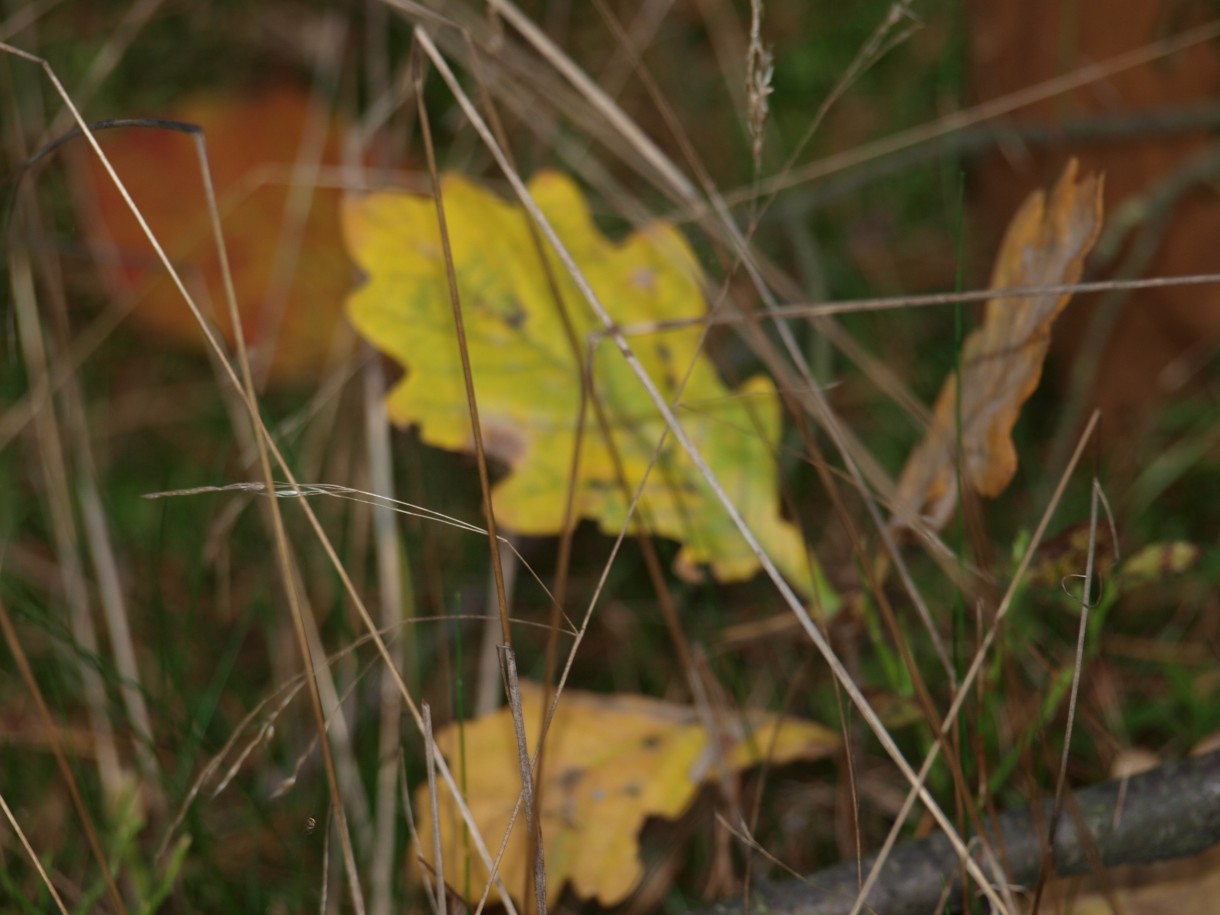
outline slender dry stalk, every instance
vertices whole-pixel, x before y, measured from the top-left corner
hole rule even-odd
[[[495,585],[503,645],[511,647],[512,641],[507,590],[505,584],[491,492],[490,476],[472,373],[461,303],[448,231],[442,189],[422,87],[423,79],[422,64],[417,57],[414,78],[419,120],[432,187],[455,327],[455,335],[461,361],[463,378],[471,422],[471,426],[487,525],[490,557]]]
[[[430,706],[425,702],[421,707],[424,725],[424,736],[426,753],[428,794],[433,832],[433,856],[435,876],[435,904],[437,915],[447,915],[447,893],[445,884],[444,861],[441,837],[439,809],[435,762],[435,747]]]
[[[473,377],[453,256],[447,225],[442,189],[422,87],[423,77],[422,60],[416,58],[415,84],[419,121],[432,188],[454,322],[455,334],[459,352],[487,526],[491,565],[498,609],[502,643],[499,647],[506,691],[513,711],[518,752],[521,763],[522,792],[525,805],[527,827],[532,836],[540,828],[533,803],[534,776],[528,764],[529,756],[513,659],[509,596],[493,505],[489,470]],[[533,842],[538,850],[535,882],[537,914],[546,915],[545,873],[540,842]]]
[[[534,855],[532,868],[534,897],[537,915],[547,915],[546,879],[544,845],[541,840],[540,811],[534,800],[535,784],[535,771],[529,755],[520,687],[514,651],[510,645],[501,646],[501,661],[505,681],[504,686],[512,716],[518,752],[518,764],[522,787],[520,802],[525,811],[527,828],[530,834],[529,846],[533,849]],[[527,885],[523,898],[530,899]],[[526,915],[530,912],[527,904]]]
[[[773,91],[774,60],[770,49],[763,44],[762,34],[763,0],[751,0],[751,22],[746,61],[747,130],[750,137],[754,174],[756,178],[762,172],[762,154],[765,128],[769,111],[769,97]],[[827,104],[834,100],[828,97]]]
[[[0,793],[0,807],[29,859],[59,911],[64,915],[69,914],[58,892],[49,877],[38,855],[33,848],[10,808],[2,793]]]
[[[394,800],[397,790],[397,759],[402,737],[401,719],[402,705],[391,674],[383,669],[380,677],[378,760],[375,797],[374,845],[371,851],[371,886],[370,915],[389,915],[393,908],[393,873],[397,818]],[[382,624],[391,630],[403,620],[415,618],[414,591],[409,580],[409,566],[400,561],[402,545],[395,514],[386,502],[379,500],[372,507]],[[383,367],[377,359],[369,359],[364,370],[365,421],[370,484],[373,490],[392,499],[394,490],[388,418],[382,404],[386,386]],[[414,638],[408,629],[405,635],[392,645],[392,659],[401,669],[405,653],[404,640]]]
[[[1085,572],[1082,581],[1082,592],[1080,602],[1080,616],[1066,720],[1064,726],[1063,744],[1047,833],[1047,841],[1040,874],[1030,911],[1038,912],[1043,892],[1052,872],[1054,845],[1062,812],[1076,711],[1085,651],[1094,582],[1099,506],[1105,499],[1099,479],[1094,475],[1091,487],[1090,512]],[[1117,536],[1112,541],[1117,545]]]

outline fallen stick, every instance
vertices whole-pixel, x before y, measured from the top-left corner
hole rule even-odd
[[[1078,790],[1068,796],[1055,838],[1052,865],[1054,877],[1090,873],[1099,861],[1103,867],[1156,861],[1194,855],[1220,844],[1220,752],[1168,764],[1128,779]],[[861,911],[878,915],[931,915],[947,896],[950,909],[961,906],[961,868],[958,856],[942,833],[894,847]],[[857,898],[861,871],[867,875],[876,857],[870,854],[859,864],[850,860],[802,878],[761,884],[751,890],[747,901],[739,898],[717,903],[691,915],[843,915],[851,910]],[[1009,885],[1029,887],[1039,880],[1051,807],[1048,799],[1035,818],[1029,809],[1006,812],[988,830],[988,840],[998,859],[1007,864]]]

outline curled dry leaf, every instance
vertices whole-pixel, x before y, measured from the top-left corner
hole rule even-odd
[[[588,344],[600,324],[553,251],[541,257],[524,210],[454,174],[442,178],[442,195],[483,435],[487,451],[510,469],[492,493],[496,518],[507,529],[535,537],[562,532],[570,485],[574,489],[574,516],[595,520],[609,535],[618,535],[634,492],[662,443],[632,523],[683,544],[675,565],[684,574],[706,564],[719,580],[743,580],[757,573],[759,561],[675,438],[621,354],[605,340],[590,353]],[[439,448],[473,451],[470,420],[435,204],[430,196],[383,192],[347,199],[342,218],[349,249],[369,279],[349,298],[349,314],[359,333],[406,368],[408,376],[391,391],[386,405],[395,422],[418,425],[422,441]],[[776,454],[781,416],[775,385],[768,376],[753,376],[734,391],[726,386],[701,348],[700,327],[685,328],[631,339],[633,352],[663,395],[673,403],[685,431],[713,470],[767,553],[791,583],[831,612],[839,603],[812,562],[797,528],[779,514]],[[530,181],[530,193],[613,318],[621,325],[700,316],[706,312],[697,261],[679,231],[659,221],[616,243],[600,234],[577,185],[559,172],[546,172]],[[605,417],[605,436],[594,405],[582,403],[582,362],[586,357],[592,360],[591,389]],[[577,435],[581,436],[580,467],[572,468]]]
[[[899,481],[894,512],[896,526],[912,526],[921,514],[926,525],[940,530],[951,516],[958,497],[957,443],[961,437],[961,477],[983,496],[995,497],[1010,483],[1018,464],[1011,433],[1023,405],[1038,385],[1049,343],[1052,323],[1071,298],[1067,293],[1051,293],[1029,297],[1004,297],[1003,289],[1069,285],[1079,281],[1084,259],[1097,238],[1102,222],[1102,177],[1092,174],[1078,181],[1076,161],[1070,161],[1048,197],[1041,190],[1030,195],[1011,221],[996,260],[991,286],[1000,294],[987,302],[983,324],[965,339],[961,355],[960,434],[957,427],[958,379],[954,374],[945,381],[936,402],[933,419],[924,439],[910,455]]]
[[[813,722],[761,711],[717,714],[712,737],[696,709],[635,695],[602,695],[567,689],[560,699],[548,732],[540,785],[542,842],[547,871],[548,899],[553,904],[567,881],[578,895],[611,907],[627,898],[644,877],[637,837],[647,817],[679,818],[692,803],[701,785],[729,771],[739,771],[766,761],[775,764],[823,758],[838,751],[839,734]],[[463,769],[458,754],[465,752],[465,800],[489,848],[497,849],[517,804],[521,786],[511,711],[503,709],[463,725],[452,724],[438,731],[435,738],[457,778]],[[480,899],[489,874],[463,836],[462,821],[451,796],[442,783],[438,791],[441,844],[446,880],[454,891],[472,905]],[[521,893],[528,873],[525,816],[518,814],[499,871],[510,894]],[[420,854],[428,867],[433,866],[433,826],[426,784],[414,794]],[[532,754],[535,750],[544,699],[541,686],[522,682],[523,716]]]

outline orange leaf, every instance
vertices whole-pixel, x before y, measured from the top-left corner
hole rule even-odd
[[[1037,387],[1050,340],[1051,326],[1071,295],[1050,293],[1031,297],[997,296],[987,302],[983,324],[965,339],[961,355],[961,421],[962,477],[981,494],[993,498],[1005,489],[1016,472],[1018,458],[1010,435],[1024,403]],[[1012,288],[1069,285],[1079,281],[1085,257],[1097,238],[1102,222],[1102,178],[1093,174],[1076,182],[1076,161],[1071,160],[1048,197],[1041,191],[1031,194],[1011,221],[997,257],[991,285],[996,291]],[[957,498],[957,376],[946,379],[935,405],[933,420],[923,441],[910,455],[899,482],[895,506],[896,523],[908,527],[921,512],[932,529],[942,528],[952,514]]]
[[[344,253],[338,218],[340,190],[291,186],[291,174],[307,130],[324,130],[319,165],[339,164],[342,124],[313,108],[307,91],[281,87],[239,96],[203,95],[185,100],[165,116],[203,127],[246,342],[256,348],[275,339],[271,378],[285,383],[312,378],[332,349],[352,268]],[[209,226],[207,202],[192,137],[166,129],[122,128],[98,133],[100,144],[198,303],[211,313],[231,346],[233,341],[219,263]],[[158,344],[197,349],[206,345],[201,331],[97,157],[91,153],[79,174],[78,204],[88,241],[101,266],[108,291],[119,300],[137,302],[131,321]]]

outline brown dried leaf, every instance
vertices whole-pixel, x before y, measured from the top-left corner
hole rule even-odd
[[[1032,297],[995,297],[987,302],[983,324],[966,338],[961,353],[961,421],[962,477],[982,495],[995,497],[1008,485],[1016,471],[1017,457],[1010,435],[1023,405],[1038,385],[1049,343],[1051,325],[1070,299],[1070,294],[1048,294]],[[1048,197],[1041,190],[1030,195],[1011,221],[996,259],[991,285],[994,290],[1074,284],[1079,280],[1085,257],[1098,236],[1102,222],[1102,178],[1095,174],[1076,181],[1077,163],[1071,159]],[[895,505],[895,524],[909,527],[919,513],[933,530],[942,528],[952,514],[957,498],[957,375],[951,375],[942,386],[927,435],[911,454],[900,478]]]

